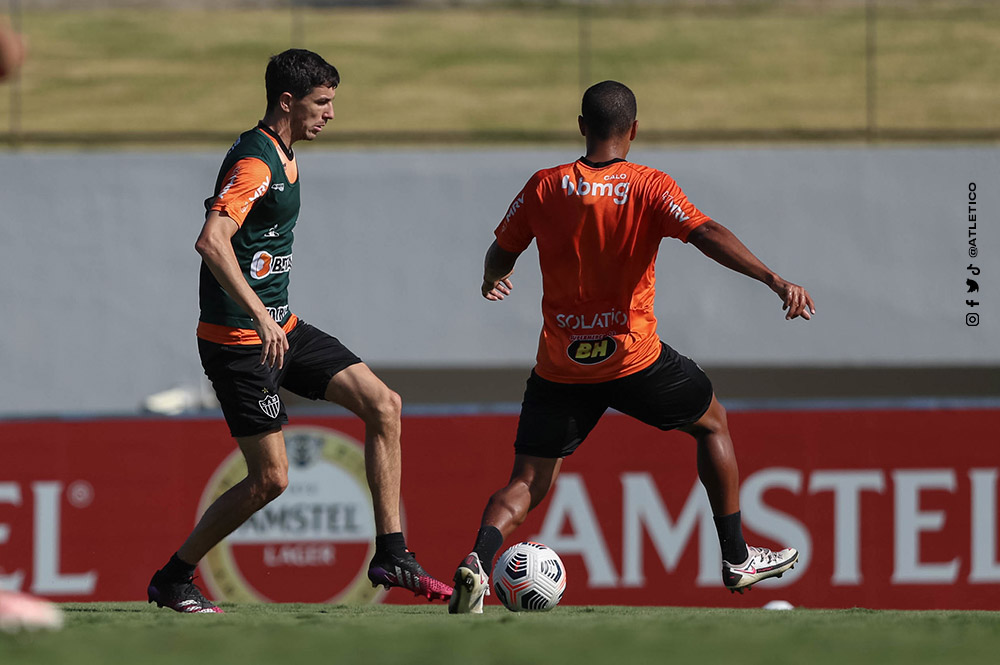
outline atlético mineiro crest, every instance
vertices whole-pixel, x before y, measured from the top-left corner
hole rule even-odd
[[[278,418],[280,407],[279,395],[275,394],[273,395],[268,395],[262,400],[258,402],[263,412],[273,419]]]

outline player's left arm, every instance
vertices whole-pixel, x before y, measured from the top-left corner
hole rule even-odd
[[[686,239],[704,254],[724,266],[762,282],[778,295],[783,303],[782,309],[786,311],[786,320],[801,317],[808,320],[816,313],[814,302],[806,289],[783,279],[764,264],[727,228],[714,220],[709,220],[692,230]]]
[[[484,264],[484,275],[481,289],[483,297],[494,302],[502,300],[511,293],[512,285],[510,278],[516,261],[520,254],[519,252],[513,252],[503,249],[495,239],[486,252]]]

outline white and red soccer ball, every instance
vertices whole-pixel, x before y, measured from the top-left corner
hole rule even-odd
[[[566,569],[555,551],[541,543],[533,542],[523,542],[512,546],[499,557],[493,572],[493,591],[506,608],[514,612],[529,611],[548,611],[560,602],[566,587]]]

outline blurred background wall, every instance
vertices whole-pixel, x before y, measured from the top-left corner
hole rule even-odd
[[[318,50],[342,70],[336,119],[319,141],[299,147],[304,195],[292,286],[292,310],[340,337],[410,402],[518,402],[540,330],[540,288],[533,248],[519,262],[513,299],[489,305],[478,294],[482,255],[511,199],[534,170],[575,159],[583,149],[574,130],[580,95],[588,84],[611,77],[630,84],[639,96],[640,136],[630,157],[673,174],[697,206],[730,227],[773,269],[810,289],[820,310],[814,322],[783,322],[778,301],[763,287],[715,265],[689,246],[665,240],[658,263],[660,335],[708,369],[721,396],[731,398],[1000,396],[1000,260],[996,237],[1000,160],[1000,11],[996,3],[983,1],[571,2],[205,2],[6,0],[0,8],[29,39],[30,56],[19,78],[0,90],[0,228],[9,242],[0,299],[7,316],[0,337],[0,415],[136,412],[151,394],[183,387],[182,405],[197,407],[207,398],[195,347],[198,257],[193,250],[206,198],[227,145],[263,113],[263,68],[269,55],[294,45]],[[976,186],[978,225],[973,236],[968,217],[972,183]]]
[[[678,241],[664,240],[657,266],[660,333],[666,341],[710,368],[783,368],[922,368],[1000,366],[1000,346],[987,308],[978,327],[966,325],[967,298],[980,297],[988,305],[1000,282],[995,273],[980,281],[980,294],[967,294],[968,236],[965,220],[969,184],[995,192],[1000,153],[996,148],[785,148],[708,149],[636,149],[632,159],[670,172],[703,211],[726,224],[785,278],[807,285],[818,304],[814,321],[784,321],[779,301],[766,287],[730,272]],[[0,386],[0,408],[12,413],[57,409],[129,411],[146,395],[181,385],[198,386],[200,371],[195,348],[198,258],[192,247],[203,218],[201,203],[213,183],[220,156],[214,153],[0,154],[0,169],[9,174],[3,214],[12,222],[1,292],[9,313],[0,360],[10,380]],[[372,150],[316,151],[300,147],[303,196],[291,290],[292,311],[340,338],[374,367],[409,371],[464,370],[475,385],[475,373],[514,368],[518,385],[533,360],[540,324],[540,283],[534,246],[518,261],[512,298],[490,304],[479,295],[483,254],[511,200],[534,170],[577,158],[580,149],[490,150]],[[497,390],[484,375],[476,392],[425,374],[420,398],[431,399],[436,391],[491,401],[516,400],[519,395]],[[987,257],[1000,251],[993,235],[978,246]],[[997,210],[987,199],[983,227],[992,228]],[[815,387],[799,385],[800,394],[815,394]],[[854,383],[854,395],[872,388]],[[901,382],[900,392],[918,388]]]

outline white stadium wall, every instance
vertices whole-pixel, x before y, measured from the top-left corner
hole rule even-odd
[[[810,289],[820,310],[813,322],[784,322],[778,300],[762,286],[724,269],[678,241],[664,240],[657,267],[661,337],[702,364],[745,367],[1000,366],[1000,148],[856,148],[634,149],[631,158],[669,172],[703,211],[728,226],[772,268]],[[0,416],[63,412],[131,412],[150,393],[202,381],[194,337],[199,259],[193,247],[224,149],[195,153],[0,153],[0,228],[6,243],[0,300],[6,313],[0,332]],[[392,368],[489,368],[530,366],[540,325],[540,284],[534,247],[524,254],[514,275],[515,294],[502,304],[488,303],[478,295],[483,254],[508,204],[534,170],[577,158],[579,149],[455,150],[327,150],[305,145],[299,152],[303,196],[291,288],[291,307],[300,317],[333,333],[373,366]],[[969,222],[970,186],[975,188],[977,222]],[[968,278],[977,280],[980,292],[967,294]],[[968,325],[969,313],[982,316],[979,326]]]

